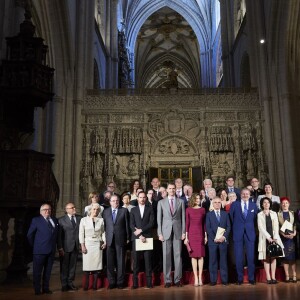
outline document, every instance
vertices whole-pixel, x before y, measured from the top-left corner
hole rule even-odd
[[[286,232],[286,230],[293,232],[294,230],[293,231],[293,226],[289,221],[285,220],[285,221],[280,229],[282,232]]]
[[[221,227],[219,227],[218,226],[217,231],[215,238],[216,239],[218,240],[219,239],[224,235],[225,231],[225,229]]]
[[[135,240],[136,246],[136,251],[153,250],[153,238],[146,238],[146,242],[142,242],[142,240],[138,239]]]

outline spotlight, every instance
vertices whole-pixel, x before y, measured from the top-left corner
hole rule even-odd
[[[264,38],[263,40],[262,38],[260,41],[261,44],[264,44],[265,42]]]

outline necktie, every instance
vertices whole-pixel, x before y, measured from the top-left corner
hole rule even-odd
[[[112,219],[114,224],[115,224],[116,218],[116,210],[114,209],[112,213]]]
[[[73,214],[71,217],[71,222],[73,226],[74,229],[76,226],[75,217]]]
[[[176,193],[178,198],[180,198],[180,191],[177,191]]]
[[[220,212],[218,210],[216,215],[217,217],[218,223],[220,223]]]
[[[244,218],[248,217],[247,216],[248,211],[246,201],[244,204]]]
[[[172,216],[174,213],[174,207],[173,198],[171,198],[170,201],[170,209]]]

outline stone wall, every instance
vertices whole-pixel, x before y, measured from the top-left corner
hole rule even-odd
[[[86,195],[93,190],[102,190],[106,182],[112,180],[116,182],[120,191],[127,189],[132,180],[138,178],[145,184],[147,180],[147,172],[150,167],[166,167],[175,166],[190,167],[201,166],[204,172],[203,176],[212,178],[215,185],[223,185],[226,175],[231,174],[236,176],[238,185],[242,187],[247,184],[247,179],[256,176],[264,183],[268,176],[264,149],[263,128],[263,109],[259,102],[257,90],[227,89],[211,89],[191,90],[178,89],[146,90],[109,90],[103,91],[89,90],[83,106],[82,117],[83,143],[83,151],[81,171],[81,198],[86,200]]]

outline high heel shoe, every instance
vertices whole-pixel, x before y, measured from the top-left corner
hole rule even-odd
[[[267,284],[272,284],[272,280],[267,280]]]
[[[285,281],[287,283],[291,282],[290,281],[290,280],[289,276],[286,276]]]
[[[295,283],[297,283],[297,276],[293,276],[292,282]]]

